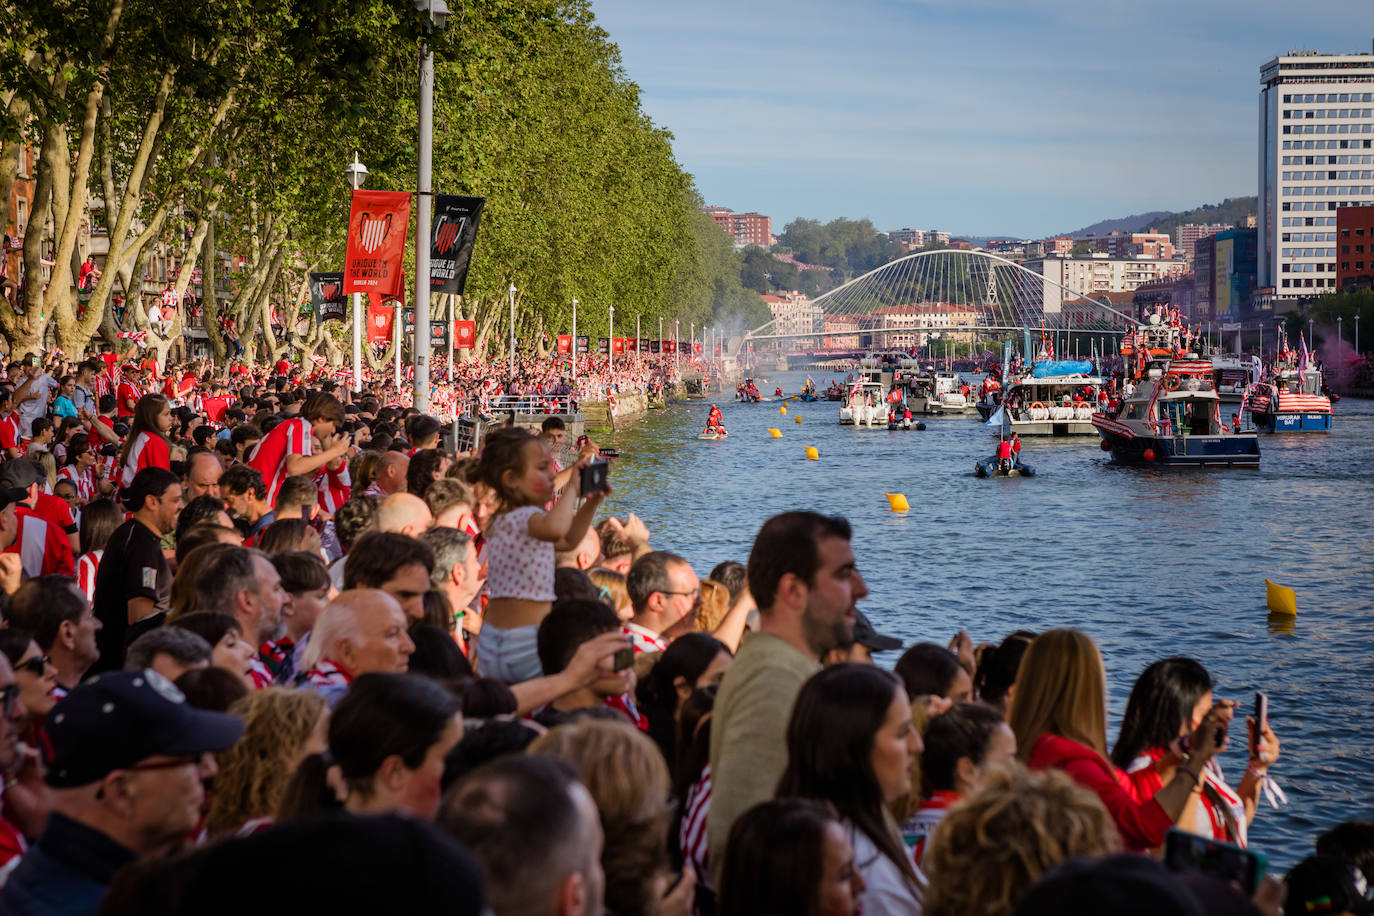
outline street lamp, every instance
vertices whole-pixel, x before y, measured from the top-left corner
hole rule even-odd
[[[432,198],[432,156],[434,68],[431,38],[434,32],[443,30],[450,10],[444,0],[414,0],[415,8],[424,17],[418,91],[417,198],[415,308],[413,404],[421,414],[428,412],[430,397],[430,261]]]
[[[674,363],[675,372],[678,368],[679,360],[680,338],[680,322],[676,319],[674,322],[675,339],[674,356],[675,356]]]
[[[613,371],[614,337],[613,325],[614,317],[614,308],[613,304],[608,304],[608,370]]]
[[[1343,342],[1342,329],[1342,317],[1338,316],[1337,320],[1338,328],[1338,344],[1337,353],[1339,356],[1340,347]]]
[[[571,344],[572,366],[572,379],[576,383],[577,373],[577,309],[578,301],[575,295],[572,299],[572,331]]]
[[[352,295],[352,361],[353,391],[359,394],[362,390],[362,341],[364,332],[361,294],[355,291]],[[345,168],[345,172],[349,177],[353,191],[358,190],[363,184],[369,171],[359,160],[358,153],[355,149],[354,161]]]
[[[1315,347],[1314,326],[1314,319],[1309,318],[1309,326],[1308,343],[1310,347]]]
[[[513,383],[514,379],[515,359],[516,342],[515,319],[515,298],[517,291],[516,287],[512,282],[508,289],[510,308],[510,345],[509,364],[510,378]]]
[[[1354,317],[1354,347],[1356,356],[1359,356],[1360,352],[1358,342],[1358,335],[1360,314],[1358,312]]]

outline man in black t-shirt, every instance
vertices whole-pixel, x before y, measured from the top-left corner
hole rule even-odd
[[[182,508],[182,486],[176,475],[166,469],[149,467],[139,471],[124,492],[125,506],[134,514],[110,536],[97,574],[93,605],[95,614],[104,626],[96,635],[101,657],[91,672],[122,669],[126,646],[145,631],[161,626],[170,607],[172,574],[161,549],[161,537],[175,530],[177,518]]]

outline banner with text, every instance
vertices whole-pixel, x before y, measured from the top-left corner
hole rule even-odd
[[[589,352],[590,340],[589,336],[581,335],[576,338],[576,347],[578,353],[585,353]]]
[[[598,337],[597,353],[604,355],[609,352],[609,339],[605,337]]]
[[[395,302],[383,302],[374,295],[370,295],[367,310],[367,339],[369,343],[386,343],[392,340],[394,329]]]
[[[320,321],[342,320],[346,317],[347,297],[343,292],[343,272],[321,272],[310,274],[310,288],[312,304]]]
[[[658,339],[654,339],[649,342],[649,352],[656,354],[662,353],[662,341]]]
[[[621,354],[625,353],[625,338],[621,337],[612,338],[612,345],[611,350],[612,354]]]
[[[446,349],[448,345],[448,332],[447,321],[440,319],[431,319],[429,322],[431,347]],[[405,308],[403,315],[403,336],[413,342],[416,322],[414,308]]]
[[[638,344],[638,352],[642,353],[646,353],[650,352],[650,343],[648,338],[640,338]]]
[[[438,194],[434,198],[434,218],[431,235],[430,287],[432,292],[462,295],[484,204],[485,198]]]
[[[557,336],[557,347],[556,352],[560,355],[567,355],[572,353],[572,339],[571,335],[561,334]]]
[[[372,191],[354,190],[352,200],[343,286],[343,293],[364,292],[397,299],[404,294],[404,258],[410,213],[410,195],[405,192]]]

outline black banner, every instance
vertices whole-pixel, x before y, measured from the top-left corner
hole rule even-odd
[[[656,354],[661,353],[661,340],[657,339],[649,341],[649,348],[651,353]]]
[[[650,340],[647,338],[640,338],[639,340],[637,353],[646,353],[650,351]]]
[[[576,353],[584,353],[589,352],[590,339],[589,336],[581,335],[575,338]]]
[[[347,312],[347,296],[343,291],[343,272],[310,273],[310,289],[312,305],[321,321],[336,320],[344,320]]]
[[[430,339],[431,347],[435,349],[447,349],[448,322],[441,319],[430,319]],[[403,311],[402,333],[404,337],[413,341],[415,333],[415,309],[406,307]]]
[[[609,338],[603,337],[598,337],[598,353],[604,355],[609,353],[610,345]]]
[[[430,291],[462,295],[464,288],[485,198],[438,194],[434,196],[434,212],[431,230]]]

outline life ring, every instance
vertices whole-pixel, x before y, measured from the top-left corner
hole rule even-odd
[[[1165,389],[1171,392],[1176,391],[1180,388],[1181,381],[1179,377],[1174,375],[1171,375],[1166,377],[1164,384]]]
[[[1042,409],[1046,406],[1041,402],[1033,402],[1030,406],[1031,409]]]

